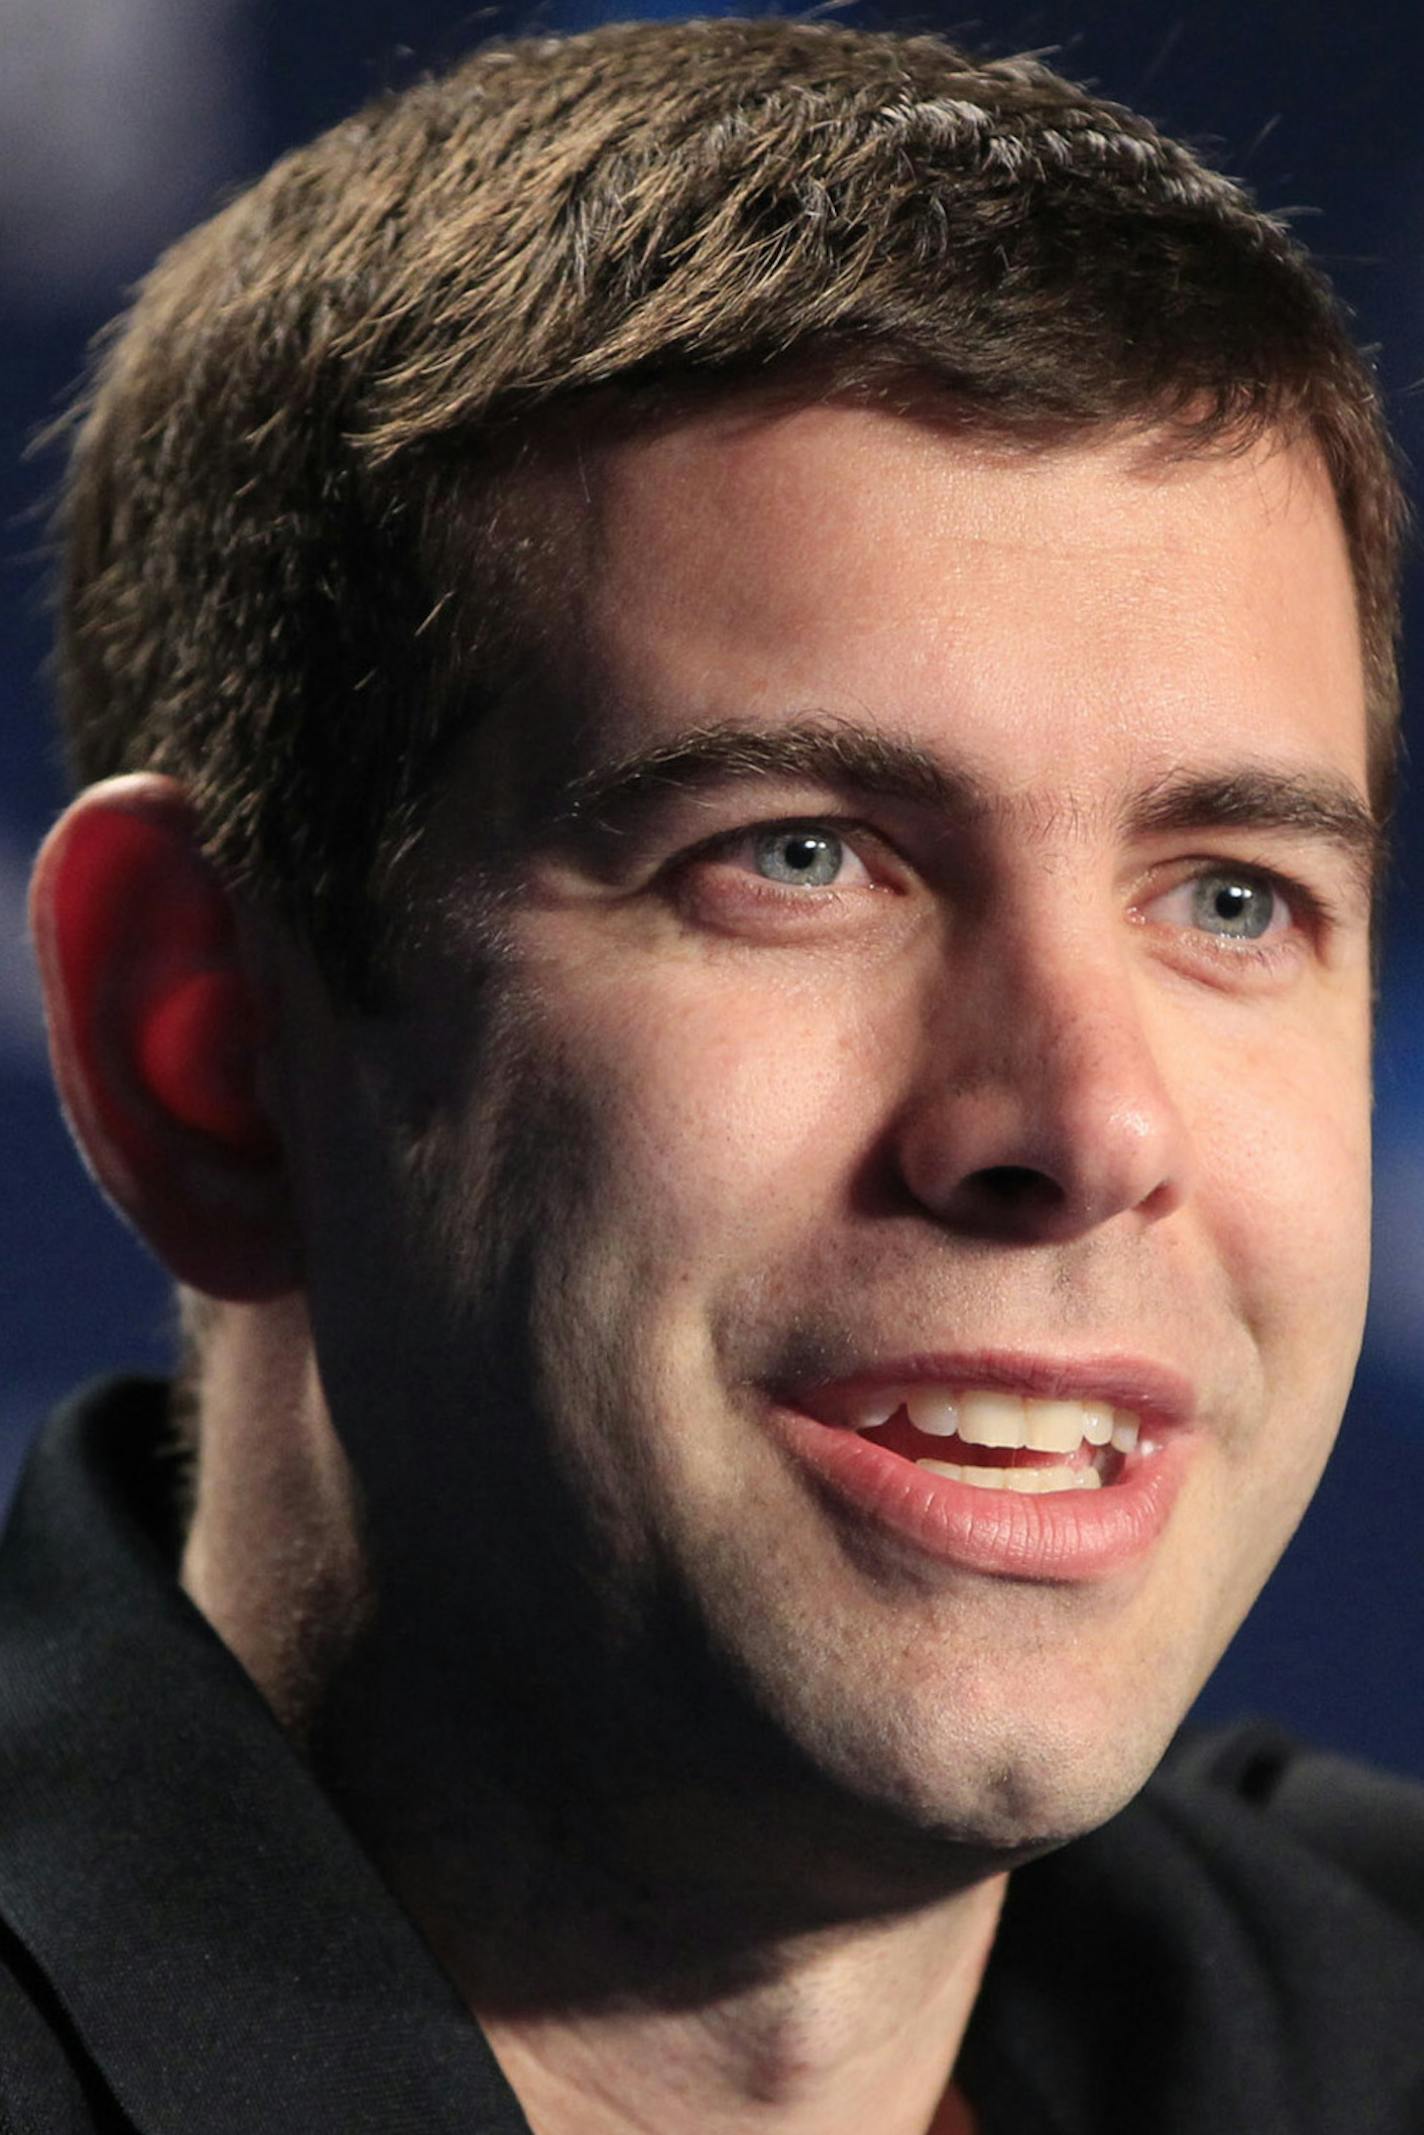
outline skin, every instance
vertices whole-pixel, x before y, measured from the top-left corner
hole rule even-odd
[[[953,2129],[964,2107],[947,2083],[1012,1865],[1109,1817],[1138,1789],[1295,1528],[1334,1439],[1363,1329],[1368,1233],[1368,886],[1359,854],[1302,822],[1141,821],[1141,799],[1176,775],[1276,774],[1365,798],[1364,681],[1339,519],[1314,462],[1282,447],[1180,462],[1119,436],[1031,453],[976,445],[925,420],[825,404],[792,412],[734,407],[584,456],[582,546],[539,695],[478,740],[444,787],[421,862],[430,918],[387,1019],[339,1012],[290,943],[248,957],[274,1003],[257,1081],[282,1146],[264,1299],[260,1238],[213,1350],[188,1586],[273,1699],[477,2011],[541,2131]],[[1166,1530],[1146,1557],[1095,1581],[1020,1580],[944,1563],[830,1512],[766,1427],[769,1386],[916,1350],[986,1347],[1071,1359],[1128,1352],[1182,1372],[1195,1388],[1192,1459]],[[635,811],[551,811],[556,785],[695,730],[807,726],[909,742],[977,788],[964,812],[798,772],[671,782]],[[846,857],[830,889],[770,883],[752,827],[790,820],[832,828]],[[1226,871],[1275,913],[1259,943],[1222,939],[1192,886]]]

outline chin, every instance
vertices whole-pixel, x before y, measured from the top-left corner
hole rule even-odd
[[[1052,1704],[1042,1695],[976,1697],[962,1684],[942,1687],[934,1700],[903,1698],[890,1714],[865,1708],[856,1717],[841,1709],[840,1722],[795,1729],[832,1793],[858,1805],[868,1825],[900,1833],[910,1853],[918,1848],[933,1873],[967,1857],[982,1869],[1006,1868],[1079,1838],[1109,1821],[1139,1792],[1159,1763],[1188,1701],[1104,1699],[1099,1685],[1088,1680]]]
[[[1091,1745],[1066,1744],[1057,1752],[1038,1743],[1028,1747],[1020,1740],[991,1748],[976,1744],[958,1759],[952,1772],[945,1773],[930,1797],[927,1789],[911,1812],[940,1840],[1005,1858],[1003,1865],[1056,1848],[1104,1825],[1133,1798],[1153,1772],[1161,1754],[1159,1746],[1131,1755],[1120,1742],[1095,1755]]]

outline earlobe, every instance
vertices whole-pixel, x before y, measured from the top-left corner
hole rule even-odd
[[[259,1089],[263,1051],[271,1036],[269,1007],[246,961],[233,900],[202,852],[191,807],[175,781],[144,773],[105,782],[80,795],[47,838],[36,865],[30,904],[57,1081],[76,1140],[104,1190],[179,1279],[211,1295],[249,1301],[280,1294],[297,1282],[297,1254],[281,1142]]]

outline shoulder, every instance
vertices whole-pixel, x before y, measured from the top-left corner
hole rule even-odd
[[[990,2126],[1036,2126],[1024,2102],[1036,2096],[1041,2123],[1094,2135],[1197,2135],[1235,2127],[1272,2135],[1417,2135],[1424,2126],[1424,1789],[1333,1755],[1308,1749],[1272,1727],[1182,1735],[1140,1795],[1109,1823],[1014,1872],[971,2041],[980,2096],[1015,2100]]]
[[[1248,1828],[1259,1827],[1259,1836],[1287,1835],[1424,1936],[1424,1784],[1303,1743],[1271,1723],[1251,1722],[1180,1735],[1152,1784],[1157,1796],[1181,1808],[1204,1799],[1231,1802],[1245,1812]]]

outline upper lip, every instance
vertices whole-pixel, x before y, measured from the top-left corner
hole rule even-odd
[[[834,1378],[783,1389],[783,1397],[807,1413],[829,1423],[849,1423],[856,1401],[896,1386],[933,1385],[953,1388],[998,1390],[1031,1398],[1103,1402],[1136,1415],[1143,1423],[1164,1428],[1185,1426],[1192,1421],[1197,1407],[1194,1385],[1184,1373],[1158,1361],[1120,1353],[1072,1357],[994,1349],[879,1357]]]

